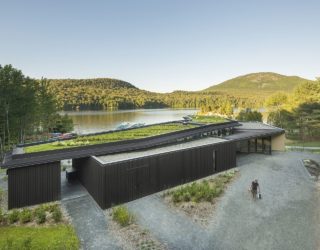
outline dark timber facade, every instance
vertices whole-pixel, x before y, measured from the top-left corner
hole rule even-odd
[[[221,143],[195,147],[146,156],[126,159],[105,163],[95,157],[91,157],[84,160],[78,160],[74,161],[74,166],[77,170],[79,174],[79,179],[99,205],[103,208],[107,208],[113,205],[133,200],[165,189],[185,183],[232,168],[236,167],[236,156],[235,143],[231,142]]]
[[[107,208],[114,204],[118,204],[136,199],[162,190],[236,167],[236,152],[248,153],[252,152],[269,154],[272,150],[281,148],[280,143],[274,143],[275,139],[285,135],[283,130],[260,123],[246,123],[240,124],[232,122],[227,124],[208,125],[197,128],[142,139],[82,147],[29,154],[15,155],[1,166],[7,168],[8,180],[8,205],[10,209],[52,201],[59,200],[61,196],[61,179],[60,160],[72,158],[76,176],[91,195],[102,208]]]
[[[17,168],[9,169],[7,170],[8,178],[8,207],[9,209],[18,207],[22,207],[37,204],[43,203],[51,201],[60,200],[61,194],[61,173],[60,162],[51,163],[42,165],[36,165],[28,167]]]

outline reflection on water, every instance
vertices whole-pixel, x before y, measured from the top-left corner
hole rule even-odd
[[[132,110],[110,111],[72,111],[62,112],[62,114],[68,114],[72,119],[74,123],[74,132],[81,134],[85,133],[89,133],[103,131],[113,129],[123,122],[152,124],[155,123],[170,121],[175,120],[181,120],[183,116],[194,114],[198,110],[192,109],[141,109],[139,110]]]

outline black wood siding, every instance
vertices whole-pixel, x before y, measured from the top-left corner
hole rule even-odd
[[[93,157],[74,161],[74,165],[79,171],[79,178],[82,183],[97,202],[103,209],[118,204],[126,202],[172,187],[188,182],[232,168],[236,166],[236,146],[234,142],[225,142],[223,143],[171,152],[134,159],[103,165],[94,159]],[[216,163],[213,162],[213,152],[216,151],[215,155]]]
[[[72,163],[73,167],[77,170],[77,175],[79,180],[99,205],[99,206],[103,207],[104,205],[103,201],[105,193],[104,170],[100,164],[95,160],[91,157],[87,157],[87,158],[78,159],[74,159]]]
[[[37,165],[21,168],[9,169],[7,170],[8,176],[8,209],[16,208],[48,202],[52,201],[59,200],[61,196],[61,173],[60,162],[56,162],[48,164]]]

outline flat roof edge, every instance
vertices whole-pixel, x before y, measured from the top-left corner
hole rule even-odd
[[[105,162],[100,159],[99,158],[99,156],[96,156],[92,157],[95,159],[105,167],[105,166],[116,163],[121,163],[133,160],[134,159],[142,159],[154,156],[158,156],[163,155],[170,153],[184,151],[192,149],[205,147],[208,146],[217,145],[225,143],[230,143],[234,142],[232,140],[228,140],[223,138],[218,138],[222,141],[210,143],[197,146],[182,148],[165,152],[161,152],[148,155],[140,156],[135,157],[126,159],[122,159],[109,162]],[[130,153],[134,153],[135,151],[131,152],[127,152]],[[120,154],[125,154],[125,152],[123,153],[117,153]],[[152,149],[148,149],[151,150],[156,149],[154,148]],[[136,151],[137,154],[140,151]],[[175,145],[171,145],[169,146],[173,146]],[[105,157],[104,156],[100,156],[101,157]],[[108,155],[111,156],[112,154]],[[108,156],[107,154],[106,157]]]

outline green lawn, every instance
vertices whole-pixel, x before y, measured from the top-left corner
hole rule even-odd
[[[74,230],[71,226],[63,225],[57,225],[59,226],[39,227],[13,226],[5,227],[0,227],[0,249],[37,249],[41,250],[46,249],[69,249],[67,250],[79,249],[79,242]]]
[[[196,116],[192,116],[192,121],[195,122],[210,124],[211,123],[215,123],[226,122],[227,120],[221,117],[217,116],[208,116],[194,115]]]
[[[304,141],[306,142],[294,140],[287,140],[286,142],[286,146],[296,146],[313,147],[320,147],[320,141]]]
[[[177,123],[171,123],[169,124],[155,125],[153,126],[138,128],[130,130],[112,132],[107,134],[91,136],[81,136],[77,138],[72,140],[62,141],[44,144],[27,147],[24,148],[25,152],[28,153],[43,151],[53,150],[81,146],[98,144],[117,141],[135,139],[143,138],[172,132],[177,131],[188,129],[197,127],[193,125],[185,125]]]

